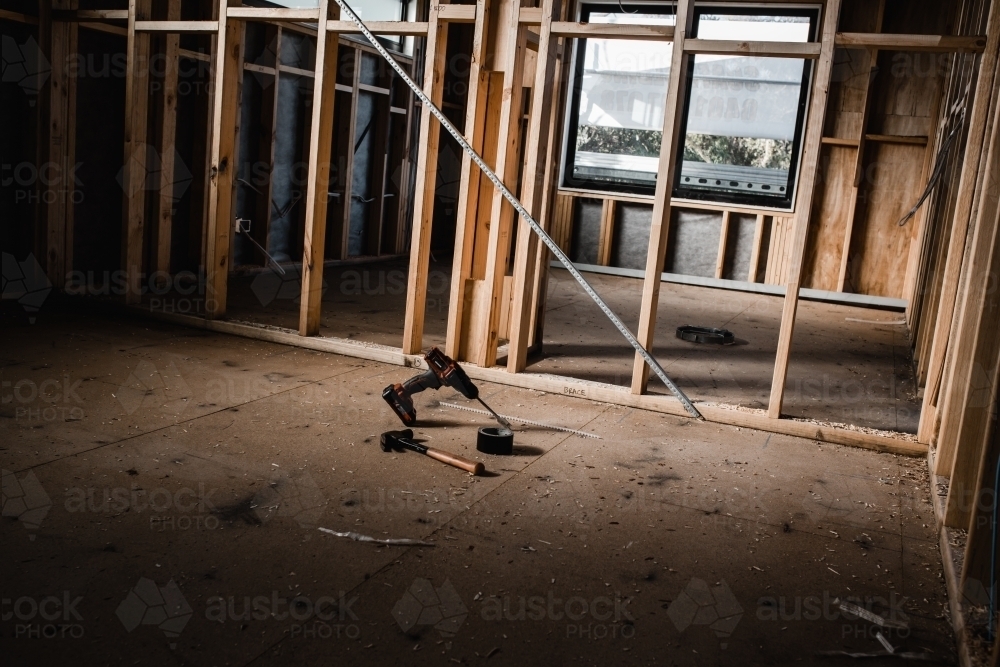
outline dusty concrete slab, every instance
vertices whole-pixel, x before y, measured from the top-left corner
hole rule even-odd
[[[56,312],[34,325],[3,328],[3,378],[31,383],[79,377],[80,419],[19,419],[11,386],[5,384],[0,414],[0,465],[4,470],[2,642],[13,663],[246,665],[327,664],[348,659],[359,664],[812,664],[818,651],[880,651],[872,623],[846,616],[832,601],[849,597],[909,626],[882,631],[894,646],[953,663],[954,653],[928,490],[926,462],[484,383],[483,395],[500,412],[596,434],[600,440],[534,426],[518,426],[515,457],[479,456],[473,438],[486,417],[442,405],[469,403],[452,391],[419,394],[417,435],[434,446],[485,461],[490,474],[475,478],[416,454],[382,453],[377,434],[401,426],[378,396],[383,386],[409,376],[408,369],[91,312]],[[323,534],[318,527],[382,537],[430,540],[434,547],[377,546]],[[139,381],[136,401],[121,400],[121,388],[142,362],[155,368],[163,385]],[[825,664],[854,664],[848,658],[825,658]],[[50,407],[37,396],[28,407]]]
[[[897,312],[805,301],[799,306],[783,410],[791,416],[915,433],[920,409],[905,325]],[[659,298],[655,354],[664,368],[692,399],[758,408],[767,408],[781,317],[783,297],[667,283],[663,283]],[[627,386],[630,382],[634,352],[606,317],[563,269],[550,270],[544,330],[544,357],[532,359],[528,370]],[[406,260],[332,266],[326,271],[321,334],[401,347],[405,297]],[[277,291],[273,271],[236,277],[230,282],[230,316],[244,321],[298,329],[298,283],[285,281]],[[633,332],[639,321],[641,279],[589,273],[587,279]],[[444,344],[450,284],[450,264],[431,262],[424,345]],[[727,328],[735,333],[737,343],[731,346],[697,345],[676,339],[674,330],[683,324]],[[649,385],[653,393],[667,392],[657,379]]]

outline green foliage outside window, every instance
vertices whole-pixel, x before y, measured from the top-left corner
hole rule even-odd
[[[792,141],[702,134],[688,134],[684,146],[683,160],[703,163],[789,170],[792,156]],[[660,131],[587,125],[580,125],[577,134],[577,150],[585,152],[653,157],[659,157],[662,138]]]

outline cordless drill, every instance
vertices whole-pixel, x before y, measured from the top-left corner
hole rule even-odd
[[[493,410],[480,398],[478,389],[458,363],[435,347],[424,356],[428,370],[403,382],[387,386],[382,393],[383,398],[400,418],[405,425],[410,426],[416,423],[416,413],[411,396],[426,389],[437,389],[443,386],[454,388],[468,399],[477,400],[487,408],[505,429],[510,430],[510,424]]]

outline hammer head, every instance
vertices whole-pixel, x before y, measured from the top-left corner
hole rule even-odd
[[[402,445],[398,441],[399,438],[412,439],[414,435],[412,429],[403,429],[405,430],[390,431],[383,433],[380,438],[380,446],[383,452],[388,452],[403,449]]]

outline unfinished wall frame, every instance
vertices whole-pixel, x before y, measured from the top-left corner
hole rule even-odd
[[[679,77],[668,93],[668,110],[661,153],[662,185],[652,198],[602,194],[604,209],[599,264],[611,264],[616,209],[625,202],[652,205],[654,222],[645,273],[639,340],[649,347],[653,343],[656,299],[671,212],[678,207],[718,211],[731,226],[734,215],[752,215],[754,241],[746,280],[786,286],[786,297],[769,412],[771,419],[781,419],[782,392],[812,218],[822,212],[813,205],[818,164],[824,151],[850,151],[854,183],[867,145],[909,145],[924,151],[924,176],[941,138],[885,134],[863,122],[851,135],[824,132],[834,48],[862,49],[873,63],[879,50],[975,53],[990,49],[985,37],[978,34],[937,35],[883,34],[877,21],[866,32],[838,27],[840,0],[822,3],[819,39],[803,44],[725,42],[689,39],[687,20],[674,27],[591,24],[569,21],[573,3],[544,0],[534,7],[501,0],[480,0],[473,6],[430,2],[425,21],[372,23],[375,33],[424,37],[424,88],[440,103],[447,25],[452,22],[474,24],[472,72],[465,134],[512,187],[519,183],[522,200],[563,245],[571,240],[572,198],[595,194],[558,188],[558,153],[569,68],[565,66],[573,39],[591,37],[672,40],[678,73],[693,53],[750,53],[816,60],[797,199],[793,211],[674,200],[667,192],[677,150],[678,119],[684,102]],[[517,375],[525,371],[527,352],[539,343],[543,322],[546,253],[488,183],[480,183],[478,170],[465,158],[462,181],[448,322],[447,352],[484,368],[494,367],[502,341],[508,340],[507,372]],[[209,194],[204,246],[209,302],[207,318],[225,317],[227,278],[232,267],[233,208],[240,77],[246,64],[242,58],[242,27],[245,21],[264,21],[303,31],[302,23],[326,23],[321,44],[337,44],[340,37],[357,32],[356,27],[328,14],[329,0],[314,9],[261,9],[219,0],[209,21],[181,21],[172,9],[164,20],[152,20],[139,0],[132,0],[129,11],[79,12],[71,4],[61,8],[80,21],[126,32],[132,62],[151,32],[190,32],[214,35]],[[318,62],[315,80],[303,262],[304,272],[300,334],[318,333],[322,277],[324,203],[320,192],[330,157],[320,148],[335,91],[342,89]],[[402,352],[413,355],[421,351],[439,131],[428,113],[421,113],[410,245],[410,271]],[[126,197],[123,257],[131,277],[142,270],[140,195]],[[167,194],[160,192],[155,268],[169,271],[169,224],[164,224]],[[401,216],[375,245],[403,250],[405,223]],[[849,225],[838,241],[837,289],[846,289],[845,259],[852,232]],[[137,104],[130,104],[128,141],[141,141],[145,135]],[[644,394],[648,376],[644,363],[635,363],[631,391]],[[722,277],[728,259],[726,234],[719,239],[714,276]],[[531,80],[524,80],[524,54],[529,48],[537,54]],[[170,103],[164,99],[163,148],[169,143]],[[908,268],[907,288],[917,292],[921,276]],[[527,123],[522,130],[520,96],[529,95]],[[133,71],[128,78],[131,100],[139,83]],[[679,4],[681,18],[691,15],[692,1]],[[181,51],[171,38],[167,49]],[[48,240],[58,254],[58,238]],[[127,298],[135,304],[137,291]]]

